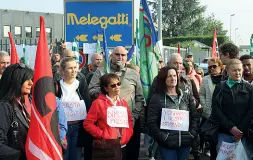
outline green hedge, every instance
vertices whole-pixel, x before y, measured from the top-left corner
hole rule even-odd
[[[213,36],[187,36],[183,37],[167,37],[163,38],[163,44],[164,46],[168,46],[182,42],[186,41],[190,41],[195,40],[207,45],[211,47],[212,46]],[[219,36],[217,37],[218,43],[219,45],[225,42],[228,42],[229,40],[230,39],[226,36]]]

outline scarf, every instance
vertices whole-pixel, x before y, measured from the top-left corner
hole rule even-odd
[[[216,85],[216,84],[220,83],[221,79],[222,79],[222,75],[218,75],[214,76],[210,75],[212,82],[213,83]]]
[[[228,79],[226,82],[227,85],[231,88],[237,83],[241,83],[241,79],[239,80],[232,80],[229,76]]]
[[[112,70],[116,72],[121,72],[119,71],[124,70],[125,66],[125,63],[119,62],[118,62],[115,64],[114,65],[111,61],[110,67]]]

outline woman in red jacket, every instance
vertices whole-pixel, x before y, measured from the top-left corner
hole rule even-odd
[[[130,139],[133,133],[133,123],[132,118],[127,102],[119,97],[120,91],[120,78],[116,74],[110,73],[102,76],[100,80],[100,88],[102,93],[99,96],[93,103],[88,113],[83,125],[86,131],[88,131],[95,139],[99,140],[118,140],[122,149],[123,149]],[[108,155],[104,157],[106,159],[110,159],[121,160],[121,152],[119,157],[116,158],[115,154],[112,158],[107,157]],[[93,157],[101,156],[96,158],[103,158],[102,151],[99,151],[100,155],[98,155],[93,152]],[[102,148],[109,154],[108,148]],[[106,143],[111,143],[108,141],[106,141]],[[94,141],[93,143],[93,150],[94,148]],[[123,160],[124,158],[124,152],[123,154]]]

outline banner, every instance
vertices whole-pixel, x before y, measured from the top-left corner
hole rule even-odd
[[[162,108],[161,122],[160,127],[162,129],[170,130],[183,131],[188,131],[189,129],[189,111],[181,110],[174,109]]]
[[[68,121],[72,121],[83,120],[85,119],[87,115],[86,106],[84,102],[84,100],[80,100],[82,101],[62,101],[61,103],[64,109],[67,120]]]
[[[127,128],[129,128],[128,118],[128,114],[127,109],[126,107],[118,106],[111,106],[113,107],[108,107],[107,112],[107,124],[112,127]]]

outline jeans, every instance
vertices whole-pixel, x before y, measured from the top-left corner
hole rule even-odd
[[[169,149],[165,148],[159,146],[158,148],[160,152],[162,160],[185,160],[187,158],[190,151],[190,147],[185,147],[173,149]]]
[[[80,127],[82,127],[82,124],[80,123],[76,123],[78,124],[68,124],[68,131],[66,136],[68,145],[67,144],[67,148],[64,154],[64,160],[80,160],[81,158],[81,148],[78,148],[77,145],[78,135]]]
[[[218,134],[218,145],[216,147],[218,153],[222,142],[223,141],[228,143],[232,143],[236,141],[233,140],[233,136],[228,135],[224,134]],[[249,160],[250,158],[251,160],[252,152],[253,152],[252,149],[252,144],[248,143],[249,142],[246,138],[242,137],[244,138],[241,138],[241,141],[247,154]]]

